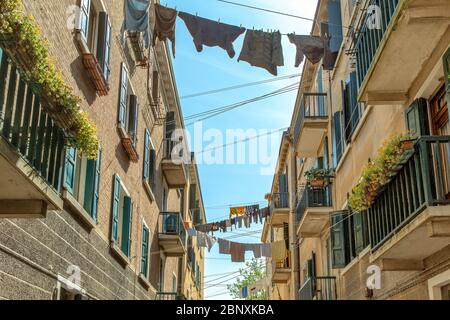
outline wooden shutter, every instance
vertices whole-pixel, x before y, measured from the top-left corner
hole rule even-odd
[[[357,75],[355,71],[349,75],[349,80],[347,92],[348,95],[349,109],[351,113],[350,115],[351,127],[351,135],[354,131],[358,123],[360,118],[359,105],[357,99],[358,92]]]
[[[132,220],[132,215],[133,207],[132,200],[129,196],[125,196],[124,198],[123,211],[122,233],[121,244],[121,248],[123,253],[130,257],[131,252]]]
[[[94,197],[95,179],[96,164],[96,160],[87,160],[86,169],[85,183],[84,194],[84,202],[83,206],[86,211],[92,216],[93,202]]]
[[[159,102],[159,72],[157,71],[153,71],[152,82],[152,96],[154,104],[157,105]]]
[[[318,110],[316,110],[318,116],[325,116],[326,114],[325,105],[325,101],[324,96],[320,95],[319,94],[316,98],[317,100],[317,104]],[[318,93],[322,93],[324,92],[323,85],[323,68],[319,67],[316,80],[317,84],[317,91]]]
[[[128,128],[128,132],[131,137],[133,141],[134,145],[136,145],[137,140],[138,124],[139,108],[138,101],[138,97],[135,95],[131,94],[129,99],[129,111]]]
[[[430,133],[428,122],[427,101],[421,98],[414,101],[409,108],[405,111],[405,117],[406,125],[408,130],[413,136],[418,137],[425,135],[429,135]]]
[[[189,194],[189,209],[195,209],[196,207],[196,184],[192,184],[190,185]]]
[[[141,274],[142,274],[146,277],[148,277],[148,266],[149,260],[148,262],[149,244],[149,232],[148,228],[144,225],[143,226],[142,233],[142,237],[141,264]]]
[[[143,176],[145,180],[148,180],[149,176],[150,164],[150,132],[146,127],[145,131],[144,144],[144,157],[143,172]]]
[[[77,150],[74,148],[66,148],[65,155],[65,159],[64,180],[64,187],[72,194],[74,194],[75,183],[76,177],[76,170],[77,154]]]
[[[153,149],[150,150],[149,167],[150,165],[149,174],[149,178],[151,187],[154,188],[155,184],[156,176],[156,151]]]
[[[348,235],[347,224],[345,220],[348,216],[348,214],[345,210],[340,212],[335,212],[331,214],[330,220],[331,227],[330,232],[331,242],[331,249],[332,267],[333,269],[346,267],[349,259],[349,253],[347,237]]]
[[[363,213],[353,213],[353,226],[355,253],[358,254],[365,248],[365,243],[364,239],[365,237],[363,223]]]
[[[323,162],[323,166],[325,169],[329,169],[329,155],[328,136],[326,136],[324,140],[324,151]]]
[[[338,111],[334,114],[333,119],[334,136],[334,140],[336,156],[336,161],[335,165],[339,164],[341,158],[343,153],[344,143],[342,136],[342,131],[341,126],[342,122],[341,117],[342,119],[342,113]]]
[[[331,38],[330,41],[330,48],[333,53],[339,51],[343,40],[343,31],[342,26],[341,9],[340,0],[328,0],[327,11],[328,12],[329,34]]]
[[[102,153],[100,150],[96,161],[95,172],[94,192],[94,196],[92,202],[92,206],[91,215],[94,220],[97,221],[98,211],[98,207],[100,191],[100,186],[101,166]]]
[[[113,203],[111,231],[111,240],[116,243],[118,242],[118,234],[119,212],[120,200],[121,186],[120,179],[118,175],[114,176],[113,198]]]
[[[118,121],[120,126],[125,129],[126,127],[127,110],[128,100],[128,71],[124,63],[122,63],[121,74],[120,82],[119,103],[119,110]]]
[[[104,79],[108,82],[110,72],[110,68],[109,66],[110,62],[111,40],[111,25],[108,14],[102,10],[99,14],[98,32],[97,55],[97,59],[102,69]]]
[[[167,139],[171,139],[172,138],[172,134],[175,130],[175,113],[173,112],[168,112],[166,116],[166,137]]]
[[[447,103],[450,109],[450,47],[446,52],[443,57],[444,74],[446,90],[447,98]]]
[[[78,18],[78,23],[77,30],[79,30],[81,34],[83,39],[87,42],[89,29],[89,20],[90,12],[91,0],[80,0],[80,14]]]

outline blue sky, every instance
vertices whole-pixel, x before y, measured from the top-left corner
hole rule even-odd
[[[225,51],[217,47],[204,47],[203,52],[197,53],[191,37],[182,20],[178,18],[176,38],[176,56],[174,66],[178,88],[180,96],[273,78],[266,70],[252,67],[245,61],[237,62],[244,38],[244,34],[234,43],[236,54],[235,59],[230,59]],[[208,221],[216,221],[228,216],[230,204],[246,204],[264,201],[264,194],[270,191],[273,175],[261,175],[261,165],[249,164],[238,165],[220,164],[212,165],[200,164],[199,170],[204,201]],[[280,30],[281,33],[310,34],[311,22],[295,18],[230,5],[214,0],[169,0],[160,2],[170,7],[206,18],[248,28]],[[203,122],[203,129],[218,129],[225,135],[225,129],[262,129],[275,130],[289,126],[296,95],[295,91],[244,106]],[[262,95],[294,83],[299,78],[273,82],[266,84],[216,94],[181,100],[184,116],[190,115]],[[214,281],[214,274],[236,271],[244,265],[240,263],[232,263],[228,255],[219,255],[217,245],[205,256],[205,299],[230,299],[223,285],[233,282],[235,274]],[[306,17],[313,18],[317,0],[246,0],[241,3]],[[295,56],[295,47],[283,36],[283,46],[285,66],[278,69],[278,76],[300,73],[302,68],[294,68]],[[258,231],[262,229],[262,224],[252,225],[251,231],[257,232],[249,236],[241,236],[232,240],[239,242],[260,242],[260,235]],[[276,134],[267,138],[273,139],[273,147],[268,152],[278,154],[280,135]],[[248,228],[217,235],[225,238],[248,232]],[[204,141],[203,148],[209,148],[209,143]],[[192,126],[188,128],[193,135]],[[246,258],[252,259],[249,253]],[[223,281],[221,285],[214,285]]]

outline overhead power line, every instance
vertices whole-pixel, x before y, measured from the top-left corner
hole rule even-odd
[[[191,94],[184,96],[180,97],[180,99],[187,99],[202,96],[214,94],[223,92],[228,91],[235,90],[252,86],[260,85],[261,84],[265,84],[278,81],[285,80],[301,76],[301,74],[292,74],[290,75],[282,76],[280,77],[263,80],[254,82],[247,83],[239,85],[231,86],[218,89]]]

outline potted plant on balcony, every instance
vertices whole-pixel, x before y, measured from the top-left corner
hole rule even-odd
[[[316,188],[327,186],[325,185],[329,184],[331,178],[334,177],[334,173],[332,169],[314,168],[305,172],[305,176],[307,181],[311,187],[318,187]]]
[[[379,194],[383,192],[389,182],[395,177],[397,173],[409,159],[408,155],[411,154],[411,150],[413,150],[414,144],[411,146],[410,141],[415,142],[408,133],[406,134],[398,134],[385,141],[374,159],[369,161],[367,165],[363,169],[361,177],[357,185],[352,190],[348,199],[348,205],[354,212],[359,212],[367,210],[374,202]],[[408,143],[403,142],[408,141]]]

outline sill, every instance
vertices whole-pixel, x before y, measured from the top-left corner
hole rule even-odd
[[[139,157],[137,151],[131,138],[123,127],[119,125],[118,128],[121,139],[122,144],[131,162],[137,163],[139,159]]]
[[[152,203],[153,202],[155,201],[155,197],[151,187],[148,182],[148,181],[144,179],[143,181],[144,189],[146,190],[147,194],[149,197]]]
[[[151,283],[150,283],[145,275],[141,273],[139,273],[138,279],[141,284],[145,289],[149,289],[151,287]]]
[[[114,257],[124,266],[130,264],[130,260],[121,250],[119,246],[115,243],[111,241],[110,247]]]
[[[63,189],[62,193],[62,197],[64,201],[64,205],[65,204],[70,208],[70,212],[84,224],[89,230],[90,231],[96,227],[97,223],[81,205],[68,190]]]

